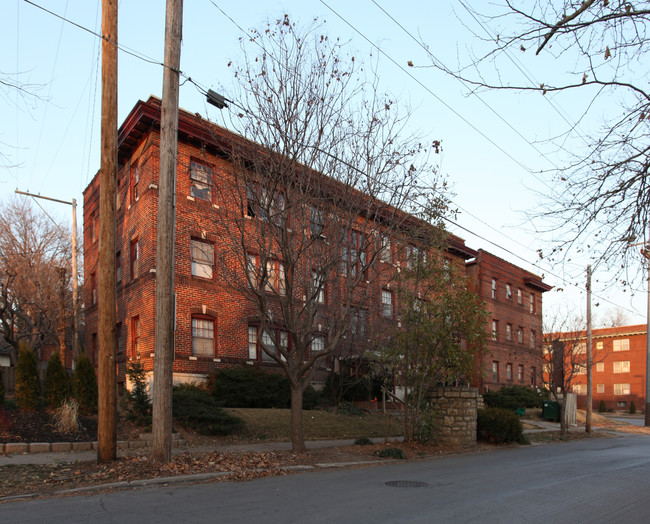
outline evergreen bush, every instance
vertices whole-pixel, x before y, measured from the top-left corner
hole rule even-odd
[[[183,426],[204,435],[229,435],[235,433],[243,427],[243,422],[238,418],[230,415],[218,407],[216,399],[208,392],[195,387],[182,386],[173,388],[173,399],[172,403],[174,420]]]
[[[393,447],[390,447],[377,452],[377,456],[384,458],[392,458],[401,460],[406,459],[406,455],[402,449]]]
[[[636,414],[636,407],[634,401],[632,401],[630,405],[629,413],[632,414]]]
[[[544,396],[543,392],[536,388],[525,386],[516,385],[514,386],[504,386],[498,391],[489,391],[484,393],[483,397],[486,406],[511,410],[515,410],[519,408],[538,408],[542,407]]]
[[[483,409],[478,409],[477,420],[477,439],[497,444],[510,443],[519,443],[523,444],[528,442],[523,432],[523,426],[519,417],[513,411],[501,408],[488,407]]]
[[[94,368],[89,358],[85,353],[81,353],[75,367],[72,376],[72,390],[74,399],[78,402],[80,412],[86,414],[95,413],[97,410],[97,401],[98,393],[97,380]]]
[[[15,397],[16,403],[21,410],[37,410],[39,406],[41,387],[38,371],[36,357],[32,349],[22,342],[19,344],[18,355],[15,378]]]
[[[0,373],[0,406],[3,406],[4,404],[4,393],[5,395],[2,373]]]
[[[599,406],[599,410],[597,410],[601,413],[603,413],[607,411],[605,402],[604,400],[600,400]]]
[[[45,393],[47,406],[52,409],[58,409],[69,396],[70,381],[65,370],[58,351],[54,351],[49,358],[45,378]]]
[[[151,425],[152,407],[147,390],[145,373],[143,364],[139,361],[132,361],[127,364],[126,374],[131,383],[131,390],[129,394],[129,407],[128,418],[139,425],[146,426]]]

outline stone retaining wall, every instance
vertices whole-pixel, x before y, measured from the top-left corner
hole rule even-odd
[[[454,387],[431,389],[428,399],[436,413],[438,425],[440,429],[437,440],[445,445],[456,446],[464,448],[475,446],[477,441],[477,406],[479,397],[477,388],[458,388]]]

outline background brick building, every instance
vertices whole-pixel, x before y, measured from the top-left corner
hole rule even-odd
[[[490,313],[487,329],[491,335],[488,340],[486,352],[478,356],[477,369],[483,373],[477,373],[473,381],[482,391],[497,390],[503,385],[541,385],[542,362],[541,358],[542,336],[542,294],[551,289],[540,277],[483,250],[479,250],[477,256],[467,263],[467,271],[475,290],[487,304],[487,308]]]

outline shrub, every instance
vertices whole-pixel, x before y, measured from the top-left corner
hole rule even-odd
[[[243,425],[241,419],[228,414],[218,407],[216,399],[207,392],[198,388],[184,386],[173,388],[173,417],[181,425],[205,435],[229,435],[241,429]]]
[[[288,408],[290,404],[290,389],[288,381],[283,375],[272,373],[267,373],[251,366],[244,366],[235,368],[216,370],[212,375],[209,381],[211,392],[220,406],[239,408]]]
[[[514,410],[521,408],[537,408],[542,407],[544,396],[542,391],[536,388],[516,385],[517,386],[504,386],[498,391],[487,391],[483,396],[486,406],[490,407]]]
[[[351,402],[356,401],[366,401],[371,399],[372,383],[368,377],[361,378],[342,375],[338,373],[330,373],[325,384],[323,396],[331,402],[336,404],[345,401]]]
[[[361,446],[371,445],[372,443],[372,441],[367,437],[360,437],[355,440],[354,445]]]
[[[339,405],[329,410],[332,412],[340,415],[353,416],[364,417],[368,412],[365,410],[350,402],[341,402]]]
[[[402,460],[406,458],[406,456],[403,450],[399,448],[391,447],[392,448],[387,448],[377,452],[377,456],[384,458],[391,458],[398,459]]]
[[[54,411],[53,415],[55,428],[58,432],[65,433],[74,433],[80,429],[80,424],[78,416],[79,410],[79,405],[75,399],[63,401],[61,405]]]
[[[600,400],[599,406],[599,410],[597,410],[601,413],[603,413],[607,411],[606,405],[604,400]]]
[[[144,367],[140,361],[132,361],[127,364],[126,374],[131,383],[131,390],[129,394],[129,404],[127,417],[132,421],[143,426],[147,426],[151,424],[152,406],[147,391]]]
[[[514,412],[507,409],[489,407],[478,410],[477,419],[477,438],[481,440],[497,444],[517,442],[515,443],[528,443],[523,433],[523,426],[520,419]]]
[[[37,363],[34,352],[25,344],[21,342],[19,345],[15,379],[15,400],[20,410],[37,410],[39,406],[39,402],[41,386],[38,374]]]
[[[98,389],[96,376],[94,368],[88,356],[82,352],[79,357],[72,375],[72,385],[73,397],[78,403],[80,412],[87,414],[96,412],[97,406]]]
[[[0,373],[0,406],[3,406],[4,404],[4,393],[5,393],[4,389],[4,385],[2,375],[2,373]]]
[[[49,408],[55,409],[61,406],[64,401],[68,398],[69,394],[70,382],[61,360],[59,353],[55,350],[49,358],[46,371],[45,382],[46,401]]]
[[[636,414],[636,407],[634,401],[632,401],[630,405],[629,413],[632,414]]]

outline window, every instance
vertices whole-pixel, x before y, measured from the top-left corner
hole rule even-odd
[[[192,317],[191,323],[192,331],[192,356],[214,357],[215,353],[214,320],[209,318],[201,317]]]
[[[496,299],[497,297],[497,283],[496,279],[492,279],[491,284],[491,297],[492,299]]]
[[[513,368],[512,370],[512,365],[511,363],[507,363],[506,366],[506,380],[511,381],[512,381],[513,376],[512,375]]]
[[[131,276],[131,281],[138,277],[139,273],[139,242],[137,238],[131,241],[130,248],[130,254],[131,264],[130,268]]]
[[[258,269],[257,271],[258,263],[258,255],[248,254],[247,257],[247,265],[246,263],[247,274],[249,281],[249,287],[257,287],[259,282]]]
[[[389,236],[381,235],[381,251],[380,260],[384,262],[391,263],[392,259],[391,242]]]
[[[352,313],[350,330],[352,335],[357,336],[364,337],[366,333],[367,329],[367,311],[364,309],[360,309]]]
[[[597,393],[605,393],[605,385],[603,384],[597,384]]]
[[[139,196],[138,190],[139,178],[139,167],[136,161],[131,166],[129,180],[129,205],[134,204],[138,200]]]
[[[190,160],[190,195],[193,197],[208,201],[212,201],[212,193],[211,189],[212,181],[212,168],[194,160]]]
[[[523,305],[523,294],[521,289],[519,287],[517,290],[517,301],[519,305]]]
[[[134,316],[131,320],[131,358],[139,357],[140,353],[140,325],[139,316]]]
[[[119,250],[116,254],[115,262],[116,272],[116,281],[119,285],[120,284],[122,280],[122,268],[121,253]]]
[[[95,213],[90,214],[90,230],[91,242],[95,242],[97,239],[97,218]]]
[[[506,284],[506,297],[509,301],[512,297],[512,291],[511,286],[510,284]]]
[[[518,368],[518,379],[519,381],[523,381],[524,370],[524,366],[523,365],[519,365]]]
[[[311,282],[312,288],[312,296],[315,297],[317,303],[321,304],[325,304],[325,279],[323,275],[316,271],[312,271],[312,278]]]
[[[604,364],[603,362],[600,362],[596,363],[596,371],[599,372],[603,372],[604,370]]]
[[[269,220],[277,225],[284,225],[285,219],[284,213],[285,211],[285,202],[284,195],[279,192],[273,193],[259,184],[252,184],[247,186],[247,215],[251,217],[257,217],[263,220]]]
[[[518,328],[517,335],[517,340],[519,344],[523,343],[523,329],[520,325]]]
[[[535,349],[535,345],[536,341],[535,331],[531,330],[530,333],[530,337],[529,344],[531,349]]]
[[[602,351],[603,349],[603,345],[604,345],[602,341],[598,341],[600,342],[596,342],[596,350],[598,351]]]
[[[613,350],[614,352],[623,351],[629,351],[629,339],[616,339],[614,340],[613,341]]]
[[[324,223],[323,210],[317,207],[310,206],[310,233],[313,238],[319,238],[323,236]]]
[[[584,384],[576,384],[572,386],[573,393],[580,395],[586,395],[587,393],[587,386]]]
[[[614,384],[614,394],[617,395],[629,395],[630,393],[630,384],[628,383],[624,383],[620,384]]]
[[[261,338],[258,336],[259,328],[255,326],[248,326],[248,333],[249,360],[260,360],[264,362],[275,362],[277,361],[262,348],[265,347],[270,351],[280,356],[280,358],[285,359],[278,350],[274,340],[274,335],[279,340],[280,346],[287,353],[289,349],[288,340],[288,332],[280,330],[274,331],[272,336],[269,332],[264,332]]]
[[[407,268],[412,269],[416,268],[420,263],[426,262],[426,253],[420,248],[411,244],[407,245]]]
[[[267,278],[265,289],[267,292],[276,293],[280,295],[284,295],[286,291],[286,281],[284,264],[274,259],[268,259],[266,264]]]
[[[497,383],[498,383],[499,379],[499,362],[497,361],[493,361],[492,364],[492,382]]]
[[[213,277],[214,257],[214,248],[212,244],[196,240],[191,240],[191,275],[210,279]]]
[[[536,385],[537,380],[536,371],[536,367],[532,366],[531,367],[531,376],[530,378],[531,382],[531,386],[535,387]]]
[[[97,304],[97,282],[96,273],[92,272],[90,276],[91,296],[91,305],[93,305]]]
[[[325,338],[322,336],[314,336],[311,342],[311,350],[312,354],[318,352],[323,351],[325,348]],[[325,359],[320,359],[323,360]]]
[[[506,339],[509,341],[513,340],[512,339],[512,325],[508,323],[507,325],[506,323]]]
[[[530,297],[530,313],[534,313],[536,309],[535,297],[534,293],[531,292]]]
[[[573,373],[576,375],[583,375],[587,373],[587,370],[586,365],[582,364],[574,364],[573,367]]]
[[[613,363],[613,372],[616,373],[629,373],[630,371],[630,361],[616,361],[614,362]]]
[[[382,290],[381,295],[382,316],[386,318],[392,318],[393,314],[393,295],[391,291],[387,290]]]
[[[497,320],[493,320],[492,323],[492,340],[497,340],[498,336],[498,322]]]
[[[365,253],[363,249],[364,243],[364,235],[360,232],[353,230],[349,230],[348,235],[348,242],[342,246],[342,274],[347,275],[356,276],[358,272],[363,271],[366,262]]]
[[[585,354],[586,352],[586,342],[579,342],[574,345],[573,352],[573,354]]]
[[[617,401],[616,406],[617,404],[617,408],[625,408],[627,407],[627,403],[624,401]]]

